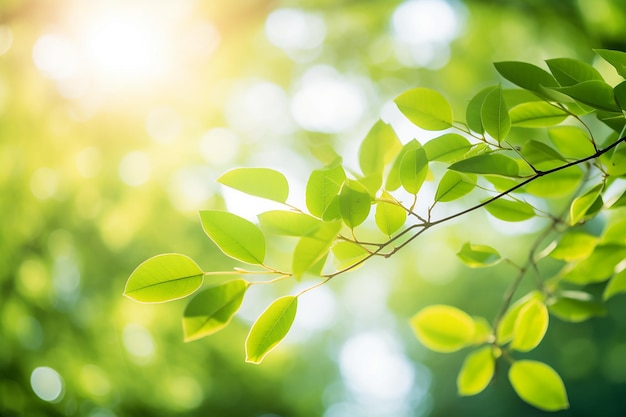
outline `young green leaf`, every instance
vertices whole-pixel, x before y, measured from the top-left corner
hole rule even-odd
[[[332,252],[335,258],[336,262],[335,264],[337,269],[341,270],[352,266],[366,258],[370,253],[360,245],[349,241],[339,241],[334,244],[332,248]]]
[[[486,267],[494,265],[501,261],[501,257],[497,250],[487,245],[473,245],[467,241],[456,255],[467,265],[473,268]]]
[[[423,147],[427,160],[429,161],[452,162],[463,156],[472,146],[466,138],[460,135],[452,133],[449,133],[433,139],[425,143]]]
[[[488,134],[499,142],[505,139],[509,132],[511,125],[511,121],[506,103],[505,103],[501,86],[499,85],[494,89],[485,97],[481,110],[481,118],[484,129]]]
[[[495,371],[495,363],[492,346],[485,346],[468,354],[464,361],[457,378],[457,385],[458,393],[463,396],[470,396],[475,395],[483,391],[492,379]]]
[[[448,169],[456,171],[468,173],[500,175],[507,177],[517,177],[519,174],[519,166],[516,160],[501,153],[492,152],[494,153],[485,153],[461,160],[450,165]]]
[[[474,322],[472,318],[464,312],[454,307],[443,305],[433,305],[423,309],[411,318],[410,323],[412,328],[420,342],[430,349],[439,352],[451,352],[456,351],[470,344],[474,333]]]
[[[550,313],[563,320],[576,323],[584,321],[590,318],[604,316],[607,312],[605,307],[600,303],[594,301],[592,295],[581,291],[565,291],[555,297],[555,298],[549,306]]]
[[[345,224],[352,229],[365,221],[370,211],[371,205],[371,201],[370,196],[366,188],[357,181],[347,180],[344,184],[341,190],[339,200],[340,210],[342,218]]]
[[[593,155],[595,151],[590,138],[586,132],[580,128],[575,126],[559,126],[548,129],[548,134],[550,139],[560,153],[567,158],[581,159]]]
[[[626,78],[626,53],[619,51],[615,50],[599,49],[594,49],[594,51],[610,64],[617,70],[618,74],[625,78]]]
[[[582,103],[599,110],[614,112],[619,112],[620,110],[616,102],[614,93],[612,87],[603,81],[593,80],[595,81],[586,81],[572,86],[564,87],[554,87],[553,89],[570,97]]]
[[[534,208],[526,202],[514,200],[506,200],[501,198],[491,202],[484,207],[489,213],[498,219],[511,222],[515,222],[527,220],[535,216]]]
[[[491,86],[493,87],[488,87],[482,90],[473,97],[468,104],[466,111],[466,119],[468,127],[472,130],[480,134],[483,134],[485,130],[482,121],[482,116],[481,116],[483,104],[487,96],[493,91],[499,87],[497,86]]]
[[[136,301],[147,303],[156,303],[170,301],[183,298],[193,293],[202,285],[204,272],[191,258],[181,254],[170,253],[155,256],[141,263],[132,273],[128,279],[124,291],[124,295]]]
[[[244,296],[249,284],[246,280],[239,279],[210,287],[197,294],[187,305],[183,313],[183,323],[184,337],[186,342],[192,341],[213,334],[227,326],[241,306]]]
[[[611,176],[618,177],[622,177],[626,175],[626,143],[621,141],[614,149],[611,159],[607,165],[607,173]]]
[[[576,198],[572,203],[570,207],[570,217],[569,224],[572,226],[576,224],[585,217],[586,213],[592,206],[596,200],[601,194],[604,188],[604,183],[600,183],[588,190],[584,193]]]
[[[290,211],[274,210],[259,214],[258,217],[261,228],[270,234],[299,237],[302,236],[309,236],[319,229],[322,224],[320,220],[306,214]]]
[[[545,95],[544,88],[558,87],[559,83],[550,73],[534,65],[528,63],[512,61],[494,63],[495,68],[504,78],[521,87],[543,96]]]
[[[283,174],[277,171],[266,168],[238,168],[227,172],[217,179],[219,183],[243,192],[247,194],[283,203],[286,201],[289,193],[289,188],[287,180]]]
[[[508,376],[513,388],[522,400],[544,411],[556,411],[566,409],[569,407],[566,391],[562,380],[556,371],[549,366],[540,362],[529,360],[520,360],[513,363],[510,368]]]
[[[407,214],[406,210],[402,207],[392,202],[393,200],[391,196],[384,190],[380,199],[376,203],[375,220],[378,227],[381,231],[388,236],[390,236],[398,230],[406,222]]]
[[[520,104],[512,108],[509,112],[512,126],[533,128],[540,127],[547,127],[557,125],[564,121],[569,115],[567,112],[546,102],[530,102]]]
[[[399,174],[401,183],[404,189],[410,193],[417,194],[426,178],[428,171],[428,161],[425,152],[417,140],[413,140],[414,145],[405,153],[400,164]]]
[[[279,342],[285,337],[292,325],[296,315],[297,307],[297,297],[293,296],[284,296],[274,301],[261,315],[253,325],[248,335],[245,343],[246,353],[246,362],[257,364],[261,363],[265,356],[278,345]]]
[[[605,281],[612,276],[615,270],[616,266],[626,258],[626,246],[618,243],[608,243],[596,246],[592,254],[588,257],[583,259],[572,268],[566,270],[562,276],[563,280],[577,284],[583,285]]]
[[[296,279],[300,279],[304,273],[313,271],[324,261],[341,227],[341,221],[326,222],[311,236],[303,237],[299,240],[294,250],[293,259],[292,271]]]
[[[625,191],[616,199],[611,203],[610,208],[613,209],[614,209],[626,206],[626,191]]]
[[[335,166],[313,171],[307,183],[306,190],[306,204],[308,209],[311,214],[319,218],[325,218],[324,213],[332,211],[336,218],[340,217],[338,194],[346,177],[343,167],[340,164]]]
[[[529,293],[511,305],[497,325],[496,332],[496,338],[498,345],[503,345],[512,340],[514,333],[516,321],[519,314],[526,304],[533,300],[543,301],[543,295],[538,291],[534,291]]]
[[[403,93],[396,97],[394,101],[402,113],[413,123],[420,128],[428,130],[444,130],[451,127],[453,119],[452,108],[446,99],[439,92],[426,88],[414,88]]]
[[[549,321],[549,316],[547,307],[541,302],[535,299],[532,299],[522,307],[515,321],[513,336],[510,347],[511,349],[523,352],[529,351],[535,348],[542,340],[548,327]]]
[[[596,113],[597,118],[617,133],[623,132],[626,125],[626,120],[623,113],[620,112],[597,110]]]
[[[570,262],[573,261],[584,259],[590,256],[597,244],[599,239],[595,236],[583,232],[579,230],[570,229],[563,235],[555,248],[551,251],[550,256],[553,258]]]
[[[200,215],[202,226],[205,232],[223,253],[235,259],[251,264],[262,264],[265,257],[266,248],[265,237],[259,228],[249,221],[229,212],[214,210],[201,210]]]
[[[561,86],[571,86],[586,81],[596,80],[603,81],[601,74],[592,66],[584,62],[569,58],[557,58],[555,59],[545,60],[552,73]]]
[[[536,196],[544,198],[559,198],[570,194],[576,190],[579,186],[583,177],[583,173],[579,166],[573,166],[566,169],[561,170],[539,178],[533,181],[524,187],[524,191]]]
[[[467,194],[473,190],[476,184],[476,176],[472,174],[465,174],[454,171],[447,171],[440,180],[435,196],[435,202],[447,202],[455,200]]]
[[[395,190],[401,186],[401,182],[400,169],[402,161],[404,157],[410,150],[422,148],[420,144],[417,140],[412,140],[404,145],[396,157],[389,171],[385,187],[386,189],[391,191]]]
[[[618,294],[626,292],[626,268],[620,272],[614,275],[610,280],[605,288],[603,294],[603,298],[605,301],[609,299]]]
[[[528,163],[538,170],[549,170],[564,165],[566,161],[564,157],[559,154],[555,149],[544,143],[534,140],[530,140],[525,142],[521,149],[522,154]]]
[[[491,326],[487,320],[483,317],[473,317],[474,323],[474,332],[471,343],[476,345],[481,344],[492,341],[493,337],[493,330]]]
[[[402,145],[391,126],[379,120],[371,129],[361,144],[359,151],[359,162],[361,170],[364,175],[378,174],[382,174],[385,166],[401,149]]]
[[[617,103],[623,112],[626,108],[626,81],[621,82],[621,83],[614,87],[614,93]],[[623,113],[621,116],[622,116],[623,119]]]

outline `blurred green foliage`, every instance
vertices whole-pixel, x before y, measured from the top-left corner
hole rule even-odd
[[[6,0],[0,3],[0,410],[2,416],[118,416],[145,415],[286,416],[541,415],[518,399],[507,384],[495,384],[479,397],[457,398],[454,382],[463,355],[429,353],[415,341],[406,320],[426,304],[455,304],[474,314],[493,316],[508,282],[505,265],[487,273],[464,269],[453,255],[462,242],[477,232],[493,239],[508,257],[522,256],[531,239],[524,230],[501,235],[480,216],[430,234],[404,254],[352,273],[310,299],[312,313],[260,368],[244,363],[243,343],[250,322],[274,295],[260,291],[246,300],[248,310],[218,337],[184,344],[180,316],[185,302],[144,307],[121,297],[126,279],[140,261],[158,253],[179,251],[190,255],[207,269],[230,269],[232,264],[202,235],[197,210],[224,208],[249,212],[233,195],[222,198],[215,180],[232,166],[268,166],[292,173],[296,178],[331,157],[327,144],[349,155],[388,102],[401,91],[418,86],[444,90],[451,103],[461,103],[497,79],[490,62],[512,59],[533,62],[560,56],[592,60],[592,48],[626,49],[626,5],[618,0],[541,2],[417,0],[403,3],[396,1],[166,1],[161,3]],[[616,296],[605,319],[578,324],[555,322],[534,354],[555,365],[564,378],[573,408],[563,415],[622,415],[626,405],[626,338],[623,302]]]

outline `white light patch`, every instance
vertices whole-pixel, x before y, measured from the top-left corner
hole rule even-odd
[[[59,181],[57,172],[47,167],[42,167],[35,171],[31,177],[30,186],[32,192],[35,197],[41,200],[49,199],[56,194]]]
[[[328,133],[337,133],[345,131],[354,126],[362,117],[366,109],[367,98],[361,88],[352,80],[337,73],[333,68],[326,66],[317,66],[308,70],[301,79],[300,86],[293,96],[291,104],[291,112],[297,122],[302,128],[312,131]]]
[[[286,8],[276,10],[269,14],[265,26],[265,32],[268,39],[272,44],[286,52],[291,57],[297,60],[302,56],[301,52],[313,50],[321,46],[326,36],[326,27],[323,18],[319,15],[310,13],[297,9]]]
[[[150,361],[154,356],[156,351],[154,341],[149,331],[141,325],[136,323],[129,323],[124,327],[122,336],[123,344],[127,352],[133,356],[138,362],[145,363]]]
[[[333,293],[327,286],[321,286],[298,298],[298,312],[291,329],[287,336],[288,341],[305,341],[317,332],[324,330],[332,326],[336,317],[337,303]],[[312,286],[310,282],[299,286],[294,289],[294,293],[302,289]]]
[[[206,167],[196,166],[189,166],[175,171],[170,178],[168,190],[172,204],[181,212],[195,212],[201,208],[202,204],[206,202],[214,191],[214,182],[211,180],[212,176],[210,172]]]
[[[31,374],[30,383],[35,394],[44,401],[53,402],[57,402],[62,398],[64,385],[61,377],[57,371],[49,367],[37,367]]]
[[[205,133],[202,137],[199,143],[200,152],[207,162],[215,166],[231,166],[238,154],[240,141],[238,136],[232,130],[225,128],[214,128]]]
[[[0,25],[0,55],[7,53],[11,47],[13,43],[13,33],[9,26],[4,25]]]
[[[151,165],[149,157],[144,152],[138,151],[132,151],[124,156],[121,160],[118,168],[120,179],[126,184],[130,186],[137,187],[143,185],[149,180],[151,172]]]
[[[102,164],[102,158],[101,153],[99,149],[95,147],[89,147],[80,151],[76,157],[76,166],[79,174],[85,178],[91,178],[95,177],[101,168]]]
[[[64,36],[55,34],[46,34],[39,38],[34,45],[32,55],[36,66],[44,75],[52,79],[59,80],[70,78],[78,72],[79,62],[78,52],[74,43],[68,38]]]
[[[161,143],[169,143],[174,142],[181,133],[183,121],[180,115],[172,109],[167,107],[160,107],[152,110],[146,117],[145,124],[147,133],[155,141]]]

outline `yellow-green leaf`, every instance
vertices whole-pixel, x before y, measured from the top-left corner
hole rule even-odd
[[[370,196],[366,188],[357,181],[347,180],[343,185],[339,197],[339,202],[341,215],[344,222],[348,227],[353,228],[363,223],[368,216],[371,206],[371,201]]]
[[[337,196],[346,177],[345,173],[342,166],[338,164],[330,167],[313,171],[307,183],[306,190],[306,205],[310,213],[315,216],[327,220],[331,220],[340,216],[338,198]],[[330,211],[332,211],[332,215],[323,216]]]
[[[564,121],[569,115],[567,112],[546,102],[540,101],[542,102],[532,102],[522,103],[512,108],[510,111],[511,124],[520,127],[528,127],[532,128],[554,126]]]
[[[475,395],[483,391],[487,386],[493,377],[495,369],[495,362],[491,346],[485,346],[468,354],[464,361],[457,378],[457,385],[458,393],[463,396],[468,396]]]
[[[534,208],[529,204],[525,202],[514,200],[508,200],[500,198],[500,199],[495,200],[485,206],[485,210],[498,219],[511,222],[515,222],[527,220],[535,216]]]
[[[576,198],[572,203],[570,207],[570,217],[569,224],[574,225],[584,218],[588,210],[592,207],[596,200],[601,194],[604,188],[604,183],[600,183],[588,190],[584,193]]]
[[[567,261],[569,262],[586,258],[591,255],[599,240],[597,237],[583,232],[579,230],[570,229],[563,235],[555,248],[550,252],[550,256],[556,259]]]
[[[412,145],[405,153],[401,161],[399,169],[399,174],[400,182],[405,190],[413,194],[417,194],[426,178],[428,171],[428,161],[425,152],[417,140],[410,141]]]
[[[626,269],[625,269],[613,276],[607,285],[604,291],[603,295],[603,299],[607,300],[617,294],[626,292]]]
[[[447,202],[455,200],[467,194],[473,190],[476,184],[476,176],[472,174],[465,174],[454,171],[447,171],[440,180],[435,196],[435,202]]]
[[[507,177],[517,177],[519,174],[519,166],[516,160],[501,153],[491,152],[493,153],[485,153],[470,157],[456,162],[449,166],[448,169],[456,171],[468,173],[485,174],[499,175]]]
[[[250,363],[259,364],[269,352],[275,348],[286,335],[291,327],[295,318],[297,309],[297,297],[293,296],[284,296],[274,301],[261,315],[253,325],[248,335],[245,343],[246,353],[246,362]]]
[[[472,244],[467,241],[456,255],[467,265],[474,268],[491,266],[501,261],[501,257],[497,250],[487,245]]]
[[[337,241],[331,249],[336,261],[336,267],[339,269],[344,269],[356,264],[366,258],[370,253],[360,245],[350,241]]]
[[[474,321],[468,314],[454,307],[443,305],[434,305],[425,308],[411,318],[410,323],[412,328],[420,342],[430,349],[439,352],[453,352],[467,346],[471,343],[474,332]]]
[[[535,299],[532,299],[522,307],[515,321],[513,336],[510,347],[515,350],[525,352],[532,350],[541,342],[547,330],[549,322],[549,316],[547,307],[541,302]]]
[[[569,406],[566,390],[562,380],[556,371],[548,365],[540,362],[529,360],[521,360],[513,363],[509,371],[509,379],[515,391],[520,397],[524,401],[540,409],[547,411],[555,411],[567,409]]]
[[[283,174],[277,171],[266,168],[237,168],[227,172],[217,179],[219,183],[251,195],[283,203],[286,201],[289,193],[289,188],[287,180]]]
[[[516,321],[519,314],[522,309],[529,301],[536,300],[543,301],[543,295],[538,291],[533,291],[518,300],[508,308],[506,312],[498,324],[496,330],[496,339],[499,345],[502,345],[509,342],[513,337]]]
[[[292,270],[295,278],[300,279],[304,273],[314,270],[317,265],[325,259],[341,227],[341,221],[326,222],[311,236],[302,237],[298,242],[294,250]]]
[[[181,254],[170,253],[155,256],[145,261],[136,268],[129,277],[124,290],[124,295],[136,301],[147,303],[153,303],[164,302],[183,298],[193,293],[202,285],[204,271],[190,258]]]
[[[417,126],[427,130],[444,130],[451,127],[453,119],[452,108],[445,98],[439,92],[426,88],[414,88],[403,93],[396,97],[394,101],[402,113],[413,123]]]
[[[319,229],[322,224],[320,220],[306,214],[290,211],[274,210],[259,214],[258,217],[261,228],[271,234],[287,236],[309,236]]]
[[[380,199],[376,203],[375,220],[378,227],[382,232],[388,236],[390,236],[398,230],[406,222],[407,214],[405,209],[397,204],[393,203],[391,195],[384,190]]]
[[[458,134],[451,133],[432,139],[425,143],[423,147],[428,161],[452,162],[464,155],[471,147],[470,142],[464,137]]]
[[[402,145],[391,126],[379,120],[371,129],[362,143],[359,150],[359,164],[364,175],[382,174],[385,166],[401,149]]]
[[[505,139],[509,132],[511,127],[511,121],[506,104],[504,100],[503,94],[501,86],[498,86],[487,94],[482,105],[481,112],[481,118],[484,129],[488,134],[499,142]]]

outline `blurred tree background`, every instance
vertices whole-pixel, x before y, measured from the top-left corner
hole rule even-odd
[[[428,353],[413,337],[406,320],[425,304],[453,304],[473,313],[494,317],[511,272],[505,264],[486,274],[466,269],[454,256],[461,243],[476,236],[512,258],[523,257],[536,226],[504,230],[481,213],[445,229],[435,230],[390,260],[372,263],[304,296],[293,329],[284,343],[260,366],[244,364],[243,343],[249,326],[274,296],[257,287],[248,294],[236,324],[212,337],[183,344],[180,317],[185,301],[161,305],[139,305],[121,296],[127,276],[144,259],[162,252],[186,252],[206,267],[230,269],[232,265],[201,232],[197,210],[222,207],[252,219],[260,207],[214,183],[219,174],[235,166],[266,166],[288,173],[292,190],[302,198],[308,172],[324,164],[332,147],[349,162],[366,132],[379,115],[392,124],[403,141],[429,137],[399,119],[390,99],[411,86],[435,87],[460,107],[481,88],[499,81],[491,62],[501,60],[540,61],[557,56],[593,60],[592,48],[626,49],[626,3],[619,0],[516,1],[450,0],[363,1],[175,0],[146,1],[2,0],[0,10],[0,416],[238,416],[261,417],[316,416],[332,417],[542,415],[516,397],[504,378],[478,397],[457,398],[454,381],[463,356]],[[619,296],[609,304],[610,316],[577,325],[554,323],[537,353],[553,365],[565,378],[573,408],[562,415],[622,416],[626,407],[626,313]]]

